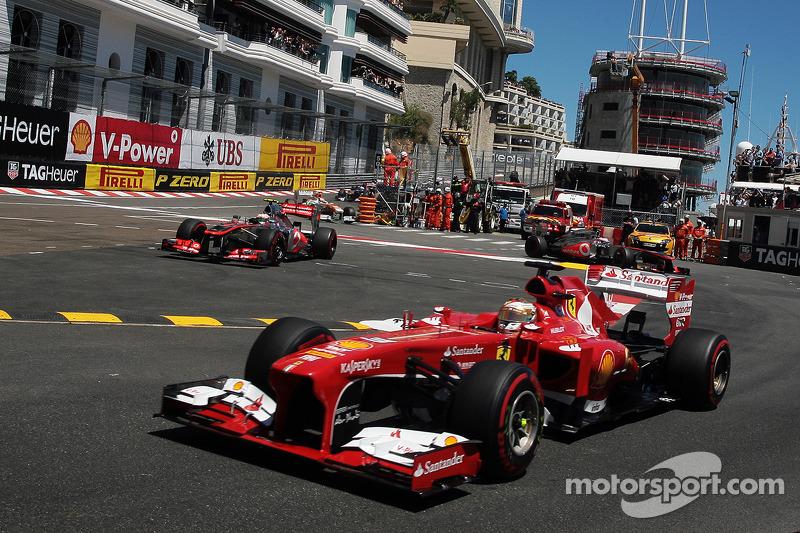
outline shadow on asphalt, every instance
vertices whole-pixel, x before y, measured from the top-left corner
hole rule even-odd
[[[246,463],[259,468],[264,468],[377,502],[395,507],[408,512],[417,513],[471,495],[458,487],[429,496],[423,497],[412,492],[370,481],[363,483],[363,478],[339,471],[315,461],[249,442],[226,437],[198,429],[187,427],[179,427],[149,432],[153,436]]]

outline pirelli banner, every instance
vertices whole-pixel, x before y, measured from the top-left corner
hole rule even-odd
[[[154,190],[156,174],[156,169],[152,168],[107,165],[87,164],[86,169],[86,180],[85,188],[91,190],[110,190],[150,192]]]
[[[267,138],[261,138],[259,163],[257,168],[262,171],[305,172],[327,173],[330,159],[330,144],[305,141],[296,141]]]

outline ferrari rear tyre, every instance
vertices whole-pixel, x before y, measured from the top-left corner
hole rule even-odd
[[[254,248],[258,250],[266,250],[266,259],[265,264],[269,264],[277,266],[283,261],[285,254],[285,242],[282,234],[277,229],[268,228],[259,232],[254,244]]]
[[[636,260],[635,256],[636,252],[630,248],[624,247],[618,247],[614,253],[612,259],[614,265],[622,268],[626,268],[634,265]]]
[[[257,338],[249,353],[245,367],[244,378],[275,399],[275,393],[269,385],[269,375],[272,365],[278,360],[297,351],[335,340],[334,336],[330,330],[309,320],[293,317],[285,317],[275,321],[264,329]]]
[[[543,257],[547,250],[547,242],[544,237],[537,235],[532,235],[526,239],[525,248],[526,255],[533,258]]]
[[[336,231],[331,228],[319,228],[312,237],[311,246],[314,258],[332,259],[336,251],[338,239]]]
[[[730,346],[726,337],[714,331],[697,328],[689,328],[678,334],[670,349],[666,359],[666,367],[667,389],[670,394],[683,400],[690,409],[709,410],[715,408],[720,402],[727,388],[730,376],[731,362]]]
[[[448,417],[448,430],[471,439],[480,440],[481,476],[497,479],[508,479],[522,474],[532,461],[540,442],[544,418],[544,409],[539,392],[538,382],[533,371],[523,364],[498,360],[487,360],[476,363],[464,376],[455,394]]]

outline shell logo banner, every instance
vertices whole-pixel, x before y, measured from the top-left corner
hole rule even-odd
[[[261,138],[261,143],[259,165],[259,170],[273,171],[310,172],[318,172],[327,173],[330,159],[330,144],[305,141],[296,141],[266,138]]]

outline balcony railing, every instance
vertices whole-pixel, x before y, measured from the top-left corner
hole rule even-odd
[[[398,50],[383,42],[371,35],[367,35],[367,40],[372,44],[392,54],[402,61],[406,62],[406,55]]]
[[[242,28],[237,28],[227,23],[221,22],[217,22],[213,24],[216,31],[230,34],[246,41],[261,43],[276,49],[300,58],[313,64],[318,63],[319,59],[316,53],[317,45],[295,35],[290,39],[283,38],[279,40],[266,33],[254,33]]]
[[[664,138],[652,136],[643,136],[639,135],[639,148],[655,150],[661,152],[695,155],[699,157],[712,159],[716,161],[720,161],[719,146],[712,150],[704,143],[682,139]]]
[[[684,111],[678,111],[653,108],[651,109],[643,109],[640,113],[640,118],[663,122],[675,122],[688,123],[703,128],[707,128],[717,130],[721,130],[722,126],[722,119],[710,120],[705,116],[699,113]]]

